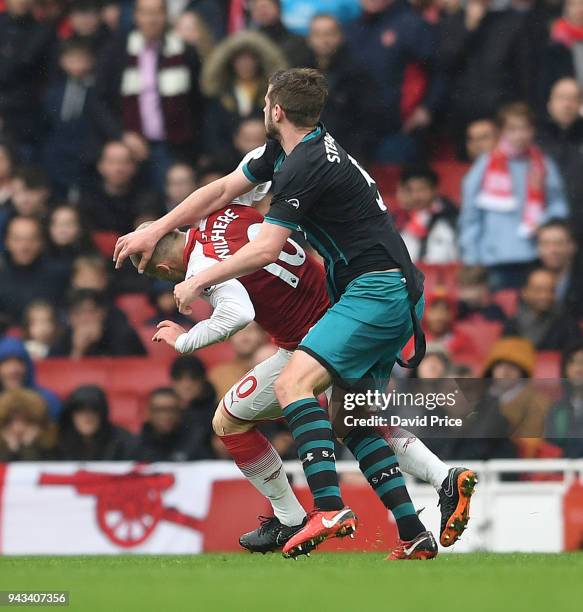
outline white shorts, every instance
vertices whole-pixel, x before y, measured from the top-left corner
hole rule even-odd
[[[275,354],[257,365],[250,371],[228,391],[223,399],[223,404],[228,414],[236,419],[244,421],[275,420],[283,417],[283,413],[274,393],[274,384],[279,375],[291,358],[293,351],[280,348]]]

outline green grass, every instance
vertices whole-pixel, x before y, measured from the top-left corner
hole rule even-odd
[[[0,557],[0,590],[24,589],[33,590],[69,590],[71,601],[69,610],[121,612],[171,611],[252,612],[343,612],[347,611],[436,612],[539,612],[573,612],[583,610],[583,554],[491,554],[443,555],[430,562],[384,562],[384,555],[374,553],[352,554],[314,553],[309,559],[285,560],[278,555],[214,554],[194,556],[36,557]]]

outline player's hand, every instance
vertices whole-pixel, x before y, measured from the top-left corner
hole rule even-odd
[[[146,227],[138,232],[135,231],[122,236],[117,240],[114,251],[113,259],[116,269],[120,269],[126,259],[132,255],[140,255],[141,257],[138,267],[138,273],[142,274],[151,258],[159,238],[155,230]]]
[[[165,342],[174,349],[177,340],[179,336],[187,332],[184,328],[177,324],[168,320],[160,322],[157,326],[158,330],[154,335],[152,339],[153,342]]]
[[[187,315],[191,315],[192,311],[190,305],[202,292],[204,288],[199,285],[196,280],[196,277],[193,277],[174,286],[174,296],[177,307],[180,313]]]

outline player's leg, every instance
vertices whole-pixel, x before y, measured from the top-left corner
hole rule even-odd
[[[314,510],[309,515],[305,527],[284,546],[284,555],[290,557],[300,554],[305,554],[329,537],[339,537],[351,534],[356,529],[357,521],[353,512],[342,503],[336,469],[332,428],[327,411],[321,407],[315,395],[330,386],[331,378],[327,370],[315,359],[303,351],[296,351],[276,382],[275,388],[276,396],[281,406],[298,449],[298,455],[301,461],[308,484],[314,498]]]
[[[462,467],[451,467],[438,458],[422,441],[409,431],[401,428],[387,428],[382,433],[398,458],[402,470],[407,473],[425,482],[432,484],[438,493],[441,514],[440,537],[440,543],[445,547],[451,546],[459,539],[466,528],[469,520],[470,502],[478,480],[475,471]]]
[[[259,364],[230,389],[218,406],[213,419],[213,429],[220,438],[243,474],[255,488],[269,500],[275,516],[265,520],[258,529],[242,536],[240,540],[241,545],[252,551],[265,552],[281,548],[285,542],[301,528],[307,514],[295,496],[288,481],[281,459],[272,444],[255,427],[257,420],[281,418],[281,410],[275,398],[273,387],[275,380],[290,357],[291,352],[280,349],[276,354]]]

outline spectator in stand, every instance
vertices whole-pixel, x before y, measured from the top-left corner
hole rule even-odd
[[[214,39],[211,31],[200,14],[192,10],[186,10],[179,15],[176,20],[174,26],[174,31],[179,38],[186,44],[196,49],[198,55],[202,62],[206,61],[214,46]]]
[[[43,23],[36,20],[33,15],[33,0],[6,0],[6,11],[0,14],[0,100],[0,124],[4,136],[8,137],[17,144],[19,152],[24,160],[30,161],[34,159],[38,146],[39,137],[42,132],[41,113],[41,91],[46,79],[50,50],[53,39],[52,23],[48,22]]]
[[[437,350],[438,351],[431,351],[427,353],[417,368],[412,372],[411,377],[413,378],[433,380],[449,378],[452,365],[448,355],[446,352]]]
[[[370,160],[376,140],[375,136],[377,105],[374,92],[375,83],[366,70],[354,62],[345,43],[341,25],[333,15],[316,15],[311,22],[308,43],[314,54],[317,68],[325,75],[328,83],[328,96],[321,118],[327,129],[342,146],[363,163]]]
[[[489,321],[493,321],[506,322],[506,315],[500,306],[492,302],[491,295],[488,285],[488,273],[485,268],[478,266],[464,266],[458,271],[457,282],[457,293],[458,297],[457,312],[457,320],[460,321],[469,319],[473,320],[478,319]]]
[[[67,399],[59,424],[59,435],[57,451],[59,459],[69,461],[91,461],[102,460],[106,461],[133,460],[137,458],[138,451],[136,438],[129,432],[112,424],[109,415],[109,406],[104,391],[98,387],[89,385],[77,388]]]
[[[14,389],[0,394],[0,461],[4,462],[21,461],[39,461],[54,458],[55,428],[49,417],[45,401],[39,394],[27,389]]]
[[[209,373],[209,379],[214,386],[218,396],[222,398],[233,385],[245,375],[253,366],[253,358],[256,351],[261,347],[267,343],[267,335],[257,323],[253,322],[246,327],[235,334],[230,340],[232,346],[235,352],[235,358],[228,362],[224,362],[213,367]]]
[[[8,141],[4,140],[0,140],[0,232],[1,234],[3,213],[5,206],[11,199],[13,190],[12,182],[16,164],[16,154],[14,149]]]
[[[375,83],[375,94],[378,111],[375,128],[382,141],[375,155],[378,161],[398,163],[414,161],[420,153],[416,139],[429,125],[440,101],[439,80],[436,73],[436,34],[432,25],[427,22],[404,0],[360,0],[364,15],[349,25],[346,31],[348,45],[353,60],[366,69]],[[410,70],[414,66],[415,77]]]
[[[563,396],[551,408],[547,414],[545,428],[545,440],[559,447],[566,458],[575,458],[580,459],[583,455],[583,342],[580,341],[571,345],[562,353],[561,376],[563,380]]]
[[[310,23],[314,16],[321,14],[327,14],[333,16],[344,25],[348,25],[351,21],[359,16],[361,11],[360,0],[280,0],[284,22],[292,31],[304,36],[308,34]]]
[[[99,173],[99,183],[92,188],[82,192],[79,204],[81,212],[86,219],[92,230],[116,232],[121,234],[132,231],[135,218],[146,211],[161,213],[159,198],[150,191],[143,188],[137,178],[137,164],[132,156],[132,150],[122,141],[113,141],[108,143],[103,147],[97,168]]]
[[[553,273],[555,277],[555,297],[558,304],[565,312],[577,319],[583,318],[583,277],[581,271],[580,255],[569,224],[565,221],[559,220],[551,220],[542,226],[537,233],[537,247],[540,265],[547,270]]]
[[[10,391],[16,389],[30,389],[41,395],[46,403],[51,418],[56,419],[61,411],[61,403],[57,396],[50,390],[36,384],[35,375],[35,367],[21,340],[16,338],[5,337],[0,340],[0,391]]]
[[[188,429],[192,448],[197,450],[197,459],[212,458],[214,454],[211,447],[212,429],[212,419],[217,403],[217,397],[215,389],[206,376],[206,370],[202,362],[193,355],[184,355],[176,358],[171,367],[170,373],[172,381],[172,386],[179,399],[181,408],[184,414],[184,426]]]
[[[51,258],[59,263],[70,272],[73,261],[75,257],[96,252],[96,248],[88,230],[82,222],[78,209],[68,204],[61,204],[53,208],[49,216],[48,237],[47,251]]]
[[[87,43],[71,38],[61,44],[59,60],[60,73],[52,81],[45,94],[44,101],[44,118],[46,134],[43,152],[43,163],[51,178],[55,195],[59,197],[74,199],[78,196],[81,185],[86,179],[89,167],[90,113],[89,107],[94,83],[93,72],[94,58],[92,50]]]
[[[583,0],[565,0],[562,17],[553,22],[550,33],[550,44],[547,50],[546,61],[546,77],[547,85],[551,86],[558,80],[565,77],[572,77],[576,79],[581,87],[583,87]]]
[[[152,285],[148,295],[150,303],[156,311],[154,316],[147,321],[147,324],[154,326],[165,320],[169,320],[188,329],[192,326],[194,320],[180,313],[177,308],[173,292],[174,284],[163,280],[155,280]]]
[[[180,406],[180,400],[173,388],[159,388],[150,393],[147,419],[142,428],[139,440],[139,460],[149,462],[176,461],[190,461],[209,458],[207,445],[202,448],[197,446],[198,439],[187,425],[184,412]]]
[[[281,0],[250,0],[249,4],[250,10],[251,27],[264,34],[283,52],[290,67],[314,67],[314,57],[307,45],[304,37],[293,33],[283,24],[281,17]]]
[[[50,356],[57,356],[75,358],[102,356],[138,356],[145,355],[146,351],[138,335],[124,317],[111,315],[108,306],[108,302],[104,294],[92,289],[77,289],[70,293],[68,303],[68,315],[69,325],[61,337],[52,348]]]
[[[477,160],[480,156],[491,153],[495,147],[498,139],[498,128],[496,122],[492,119],[484,118],[482,119],[477,119],[469,123],[466,130],[466,153],[469,160],[473,162]]]
[[[44,299],[55,305],[60,304],[68,283],[68,275],[59,264],[47,257],[43,249],[43,240],[41,224],[37,219],[18,216],[12,218],[8,224],[5,243],[6,251],[3,261],[0,261],[0,311],[9,315],[14,325],[18,323],[26,306],[35,299]]]
[[[171,210],[189,195],[197,188],[195,170],[190,164],[183,162],[177,162],[170,166],[166,175],[165,186],[165,207],[167,211]]]
[[[539,135],[539,141],[545,152],[553,158],[558,165],[564,181],[566,194],[570,205],[570,215],[574,232],[579,241],[583,244],[583,182],[581,178],[581,169],[583,165],[583,98],[582,89],[574,78],[565,78],[556,82],[551,91],[548,107],[548,118],[541,128]]]
[[[534,118],[528,106],[522,103],[516,103],[505,107],[499,112],[500,140],[493,152],[476,160],[463,182],[463,201],[459,221],[459,241],[463,263],[467,265],[480,265],[488,268],[491,290],[519,287],[536,258],[536,231],[548,218],[566,218],[568,210],[564,195],[562,181],[555,163],[546,157],[534,143],[535,130]]]
[[[506,323],[504,334],[510,336],[519,336],[527,339],[534,345],[537,350],[558,351],[565,349],[571,342],[580,338],[581,334],[577,321],[561,309],[556,298],[556,278],[554,272],[539,268],[530,272],[525,285],[521,291],[521,296],[516,315]]]
[[[59,325],[56,311],[53,305],[43,300],[35,300],[28,305],[24,313],[23,322],[23,337],[26,350],[33,360],[40,360],[45,359],[48,355],[59,334]]]
[[[73,263],[70,287],[75,290],[83,290],[88,289],[102,293],[110,297],[110,281],[109,268],[104,258],[100,254],[95,253],[76,257]]]
[[[263,117],[258,114],[241,120],[233,133],[231,146],[219,156],[223,164],[231,170],[234,170],[240,163],[243,157],[249,152],[264,145],[266,140],[265,126]]]
[[[500,106],[521,99],[528,99],[530,65],[528,43],[522,15],[510,9],[498,10],[494,8],[492,0],[469,0],[464,7],[460,6],[457,11],[444,17],[441,23],[441,33],[439,54],[441,64],[448,77],[450,98],[447,108],[454,133],[458,135],[461,146],[466,127],[470,122],[483,117],[495,116]]]
[[[126,36],[117,37],[104,51],[97,69],[96,91],[99,110],[95,113],[96,126],[105,140],[122,139],[138,161],[149,160],[154,185],[163,193],[164,177],[170,164],[178,158],[193,160],[198,152],[202,119],[202,101],[198,87],[200,63],[195,49],[187,45],[168,28],[165,0],[136,0],[134,16],[137,27]]]
[[[102,3],[98,0],[72,0],[69,9],[69,22],[72,32],[71,38],[86,45],[95,53],[99,53],[103,46],[108,42],[111,37],[111,32],[101,18]]]
[[[497,404],[500,414],[508,421],[510,438],[515,443],[520,458],[532,458],[536,456],[544,430],[545,416],[549,407],[549,399],[529,381],[533,375],[536,357],[534,346],[526,339],[515,337],[508,337],[497,340],[484,364],[484,378],[492,381],[488,387],[489,400]],[[492,432],[495,437],[496,432]]]
[[[206,151],[211,154],[220,154],[229,147],[235,128],[242,119],[262,111],[265,103],[264,98],[267,91],[267,83],[269,75],[278,70],[286,67],[286,60],[282,52],[264,35],[257,32],[240,32],[229,37],[215,48],[203,67],[201,82],[202,89],[205,95],[210,98],[205,119],[205,139]]]
[[[427,304],[423,321],[429,351],[441,351],[451,356],[453,361],[468,356],[474,356],[480,352],[471,337],[455,326],[456,314],[456,308],[455,299],[441,289],[427,295]]]
[[[44,220],[48,212],[48,202],[51,190],[50,182],[44,170],[37,166],[22,166],[13,174],[11,199],[6,202],[4,209],[4,226],[0,220],[0,231],[6,229],[6,225],[11,218],[17,215]],[[4,235],[3,231],[0,235],[0,242]]]
[[[431,264],[447,264],[459,260],[458,254],[456,230],[457,230],[458,207],[438,191],[439,181],[437,173],[428,166],[408,166],[401,171],[399,192],[402,199],[401,203],[404,213],[399,229],[413,261]]]
[[[122,9],[120,0],[102,0],[100,16],[103,23],[109,30],[112,34],[118,32],[120,28]]]

